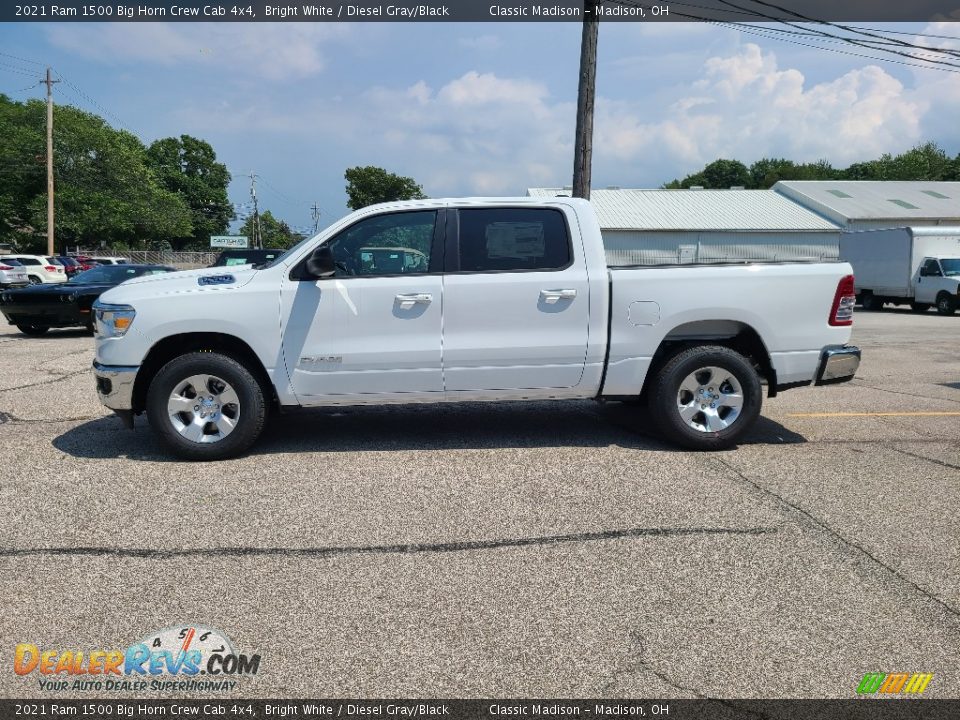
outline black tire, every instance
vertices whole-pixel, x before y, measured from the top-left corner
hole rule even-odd
[[[37,276],[28,276],[29,284],[34,285],[42,284],[43,282],[41,278]]]
[[[725,449],[732,446],[749,431],[758,418],[762,403],[762,387],[756,370],[745,357],[727,347],[719,346],[700,346],[687,349],[670,358],[659,370],[653,378],[650,388],[650,410],[665,437],[672,442],[696,450],[708,451]],[[679,401],[681,396],[681,384],[700,369],[714,367],[727,371],[739,384],[743,402],[738,414],[728,427],[715,431],[694,429],[680,415]],[[717,394],[721,394],[721,389],[716,387]],[[728,418],[732,410],[726,409]],[[718,413],[725,409],[720,406]]]
[[[942,292],[938,295],[936,305],[938,314],[946,316],[953,315],[957,309],[957,301],[955,297],[945,292]]]
[[[925,313],[933,306],[929,303],[925,303],[911,302],[910,307],[913,312],[920,313]]]
[[[883,309],[883,302],[870,292],[863,292],[861,299],[861,306],[864,311],[878,311]]]
[[[47,326],[28,324],[18,324],[16,327],[23,333],[29,336],[36,337],[42,336],[48,332],[50,328]]]
[[[237,456],[248,450],[260,435],[264,426],[267,408],[263,390],[258,381],[246,367],[232,357],[210,352],[193,352],[174,359],[161,368],[151,381],[146,397],[146,413],[150,424],[164,445],[178,457],[189,460],[207,461],[224,459]],[[234,428],[221,439],[211,442],[197,442],[184,437],[174,425],[173,417],[168,414],[168,403],[177,387],[191,377],[198,375],[209,375],[221,380],[234,390],[238,399],[237,416]]]

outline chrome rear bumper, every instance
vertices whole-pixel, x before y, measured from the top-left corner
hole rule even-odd
[[[852,380],[859,366],[861,358],[861,350],[854,346],[827,346],[822,352],[815,382],[816,386],[846,382]]]

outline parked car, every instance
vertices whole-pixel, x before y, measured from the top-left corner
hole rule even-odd
[[[97,337],[94,370],[99,398],[131,427],[136,414],[145,412],[153,429],[169,450],[184,459],[211,460],[234,456],[250,447],[262,431],[270,402],[283,407],[492,400],[601,399],[646,401],[668,440],[697,450],[714,450],[731,446],[744,437],[760,415],[764,382],[768,396],[799,386],[849,381],[859,366],[860,349],[848,345],[853,319],[854,281],[849,264],[812,262],[609,269],[597,218],[589,201],[570,198],[399,201],[363,208],[283,254],[267,266],[205,269],[131,281],[104,293],[94,305]],[[426,265],[393,264],[389,273],[349,263],[362,249],[398,243],[425,255]]]
[[[29,281],[25,267],[19,261],[12,259],[4,259],[0,261],[0,289],[22,287],[28,285]]]
[[[960,227],[940,226],[928,226],[856,231],[848,231],[841,234],[839,248],[840,259],[851,264],[855,273],[857,298],[864,310],[881,310],[886,302],[896,305],[909,304],[914,312],[926,312],[934,305],[940,315],[953,315],[960,306]]]
[[[105,265],[130,264],[130,260],[124,257],[106,256],[94,256],[89,258],[92,261],[98,263],[96,264]]]
[[[9,323],[27,335],[36,336],[44,334],[51,328],[83,326],[93,330],[93,318],[91,306],[101,293],[133,278],[176,271],[171,267],[156,265],[117,265],[97,267],[74,275],[64,284],[53,285],[49,284],[36,285],[18,290],[0,292],[0,310]]]
[[[62,266],[63,264],[68,279],[77,273],[90,268],[86,268],[74,258],[67,256],[55,256],[55,258]]]
[[[236,266],[250,264],[257,265],[270,262],[284,253],[284,249],[229,249],[221,252],[210,267]]]
[[[101,265],[93,260],[88,256],[81,255],[73,256],[81,265],[84,270],[90,269],[99,265]]]
[[[29,282],[33,284],[48,283],[59,283],[66,282],[67,278],[65,268],[52,257],[16,254],[0,257],[0,261],[5,261],[10,259],[17,260],[26,268]]]

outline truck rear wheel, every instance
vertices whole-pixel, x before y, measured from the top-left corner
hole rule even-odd
[[[957,302],[955,298],[949,294],[944,292],[942,292],[938,295],[936,304],[937,312],[941,315],[949,316],[954,314],[957,308]]]
[[[861,306],[864,311],[878,311],[883,309],[883,301],[880,299],[871,292],[867,291],[862,294],[861,301]]]
[[[18,324],[16,327],[24,334],[34,337],[38,337],[43,335],[48,332],[50,328],[47,326],[31,324]]]
[[[717,450],[731,447],[752,427],[759,415],[762,402],[762,388],[756,370],[744,356],[724,346],[699,346],[682,351],[666,362],[653,379],[650,395],[650,408],[664,435],[672,442],[697,450]]]
[[[265,422],[266,406],[263,390],[255,377],[240,363],[228,356],[210,352],[193,352],[174,359],[163,366],[150,383],[146,400],[146,411],[150,424],[165,446],[178,456],[190,460],[218,460],[236,456],[247,450],[260,435]]]

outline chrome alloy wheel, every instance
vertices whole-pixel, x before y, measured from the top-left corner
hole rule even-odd
[[[170,422],[180,435],[186,439],[196,443],[215,443],[227,437],[235,428],[240,416],[240,403],[237,393],[229,384],[220,378],[207,374],[199,374],[188,377],[177,384],[169,396],[167,407]]]
[[[719,367],[712,366],[698,369],[687,376],[679,387],[677,398],[677,409],[682,420],[690,427],[700,432],[717,432],[728,428],[739,418],[744,402],[743,391],[740,383],[732,372]]]

